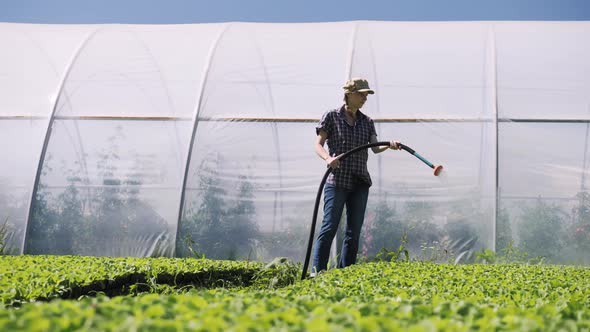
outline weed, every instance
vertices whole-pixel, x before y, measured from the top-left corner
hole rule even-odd
[[[193,240],[192,235],[188,234],[184,237],[184,241],[185,247],[189,252],[191,257],[193,257],[199,259],[206,259],[205,254],[203,254],[199,253],[196,249],[199,245]]]
[[[298,276],[301,269],[301,264],[295,264],[291,262],[285,257],[277,257],[256,273],[252,279],[253,283],[252,284],[253,288],[270,289],[275,289],[287,286],[293,284],[298,280]]]
[[[11,235],[10,231],[11,227],[8,223],[8,216],[0,227],[0,255],[6,255],[10,253],[9,244]]]
[[[544,257],[529,257],[529,254],[521,249],[514,245],[513,241],[509,241],[509,243],[498,253],[493,251],[489,249],[485,249],[481,251],[475,253],[475,261],[480,263],[489,264],[502,264],[513,263],[536,264],[536,265],[544,263],[545,259]]]
[[[410,260],[409,253],[407,249],[408,235],[407,231],[404,231],[402,235],[400,244],[397,250],[390,250],[384,247],[378,252],[375,258],[376,261],[386,261],[397,262],[402,261],[409,262]],[[403,254],[404,260],[401,260]]]

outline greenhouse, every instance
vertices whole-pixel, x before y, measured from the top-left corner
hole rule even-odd
[[[47,25],[0,23],[0,154],[0,246],[6,253],[107,256],[168,257],[204,256],[208,258],[265,261],[284,256],[298,263],[304,260],[318,186],[327,165],[314,154],[315,127],[324,111],[342,106],[343,82],[352,77],[365,77],[375,91],[362,111],[375,121],[379,140],[399,140],[445,169],[437,178],[422,162],[401,150],[369,155],[369,170],[373,179],[362,236],[359,255],[370,257],[404,246],[413,258],[470,263],[485,248],[497,252],[513,248],[550,263],[590,265],[590,195],[588,191],[590,98],[590,22],[394,22],[358,21],[332,23],[231,23],[171,25]]]

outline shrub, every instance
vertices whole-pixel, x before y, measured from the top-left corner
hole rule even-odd
[[[564,212],[557,206],[546,203],[540,198],[531,206],[523,206],[523,212],[518,230],[519,242],[519,246],[522,251],[526,252],[531,256],[543,257],[551,262],[558,262],[563,245],[562,241],[564,226]]]

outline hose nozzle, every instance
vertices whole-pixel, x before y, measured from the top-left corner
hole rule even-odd
[[[435,166],[425,158],[420,155],[411,148],[401,143],[399,143],[400,147],[405,150],[419,159],[434,170],[434,175],[437,176],[441,173],[443,169],[443,165],[439,165]]]
[[[434,175],[437,176],[442,172],[443,168],[443,166],[441,165],[436,165],[438,166],[434,167]]]

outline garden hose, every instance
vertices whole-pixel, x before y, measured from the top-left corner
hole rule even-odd
[[[328,167],[321,181],[316,197],[310,232],[308,242],[307,250],[301,277],[301,281],[305,279],[307,270],[308,269],[311,252],[316,224],[319,205],[325,183],[333,168]],[[442,165],[435,166],[408,146],[398,143],[400,147],[424,162],[425,164],[434,169],[434,175],[438,176],[443,169]],[[338,157],[339,160],[343,160],[351,154],[371,147],[382,146],[390,146],[390,142],[384,141],[382,142],[378,142],[370,143],[357,147],[346,152]]]

